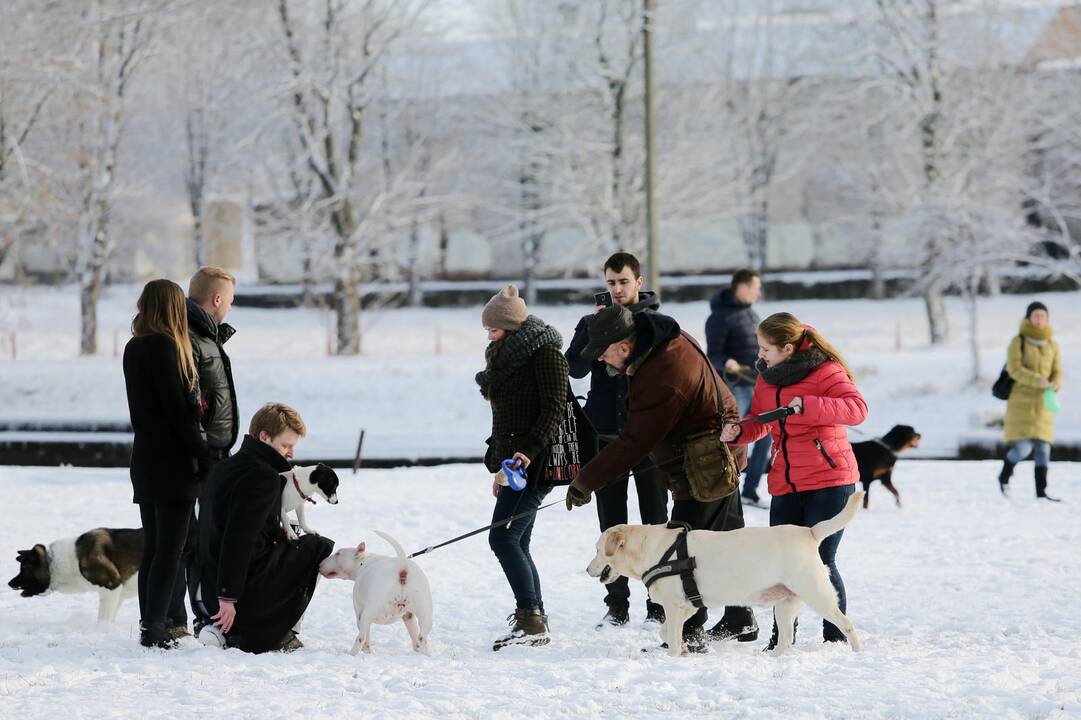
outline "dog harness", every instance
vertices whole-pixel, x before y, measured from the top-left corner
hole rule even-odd
[[[705,608],[693,575],[696,565],[695,559],[689,556],[687,545],[687,533],[691,529],[689,524],[684,522],[668,522],[667,528],[680,530],[674,542],[662,556],[658,563],[652,567],[643,574],[642,580],[648,589],[652,584],[661,578],[678,575],[681,581],[686,598],[695,608]],[[676,559],[671,559],[674,554]]]

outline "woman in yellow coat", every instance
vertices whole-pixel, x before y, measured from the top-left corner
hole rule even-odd
[[[1037,301],[1029,305],[1018,335],[1009,344],[1006,369],[1014,383],[1008,399],[1005,421],[1005,441],[1009,448],[999,479],[1000,489],[1004,495],[1008,494],[1010,477],[1016,464],[1034,454],[1036,497],[1050,501],[1059,501],[1046,494],[1048,468],[1051,445],[1054,441],[1054,413],[1047,407],[1044,395],[1049,387],[1056,393],[1061,389],[1061,366],[1059,346],[1053,339],[1048,310],[1044,304]]]

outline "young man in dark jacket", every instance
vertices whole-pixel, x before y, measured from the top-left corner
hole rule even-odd
[[[279,473],[289,470],[295,444],[307,431],[297,411],[282,404],[267,404],[256,413],[239,451],[214,467],[201,496],[197,552],[191,576],[192,605],[203,644],[221,644],[254,653],[276,650],[290,651],[301,647],[295,631],[314,593],[320,562],[330,555],[335,542],[320,535],[303,535],[296,541],[285,541],[280,525],[281,494],[285,480]]]
[[[565,355],[571,377],[580,378],[590,375],[590,390],[584,409],[598,433],[601,449],[619,436],[626,420],[627,377],[609,374],[604,361],[584,359],[580,354],[588,342],[588,323],[608,303],[598,305],[594,313],[581,317]],[[612,304],[625,307],[633,313],[659,310],[659,300],[653,292],[641,290],[645,280],[641,274],[639,261],[632,254],[619,252],[611,256],[604,265],[605,282]],[[640,516],[643,524],[666,524],[668,494],[660,471],[647,460],[633,467]],[[601,531],[628,522],[627,500],[629,476],[625,473],[597,491],[597,511]],[[626,625],[629,620],[630,589],[627,578],[621,578],[606,586],[605,604],[609,607],[598,627]],[[646,597],[646,621],[664,622],[663,607],[649,601]]]
[[[230,361],[223,347],[225,342],[235,333],[235,329],[223,321],[233,305],[236,278],[221,267],[206,266],[199,269],[190,279],[187,300],[187,309],[189,336],[199,379],[201,410],[200,422],[205,435],[208,453],[199,460],[198,480],[205,481],[214,465],[227,457],[238,436],[238,412]],[[184,573],[190,575],[197,539],[197,512],[193,508],[182,558]],[[186,628],[183,600],[186,589],[192,584],[189,580],[177,585],[170,613],[176,628]]]
[[[721,290],[711,298],[711,313],[706,322],[705,330],[708,355],[715,368],[725,379],[735,397],[742,417],[748,414],[758,373],[755,368],[759,348],[756,334],[759,318],[752,307],[762,293],[759,272],[745,267],[733,273],[730,287]],[[757,492],[758,484],[767,464],[772,442],[768,435],[753,445],[745,474],[741,496],[744,502],[756,506],[763,506]]]
[[[201,267],[190,280],[187,303],[189,330],[193,352],[198,370],[203,404],[202,424],[206,434],[212,464],[226,458],[237,439],[239,427],[236,396],[230,361],[223,347],[236,330],[224,321],[233,304],[235,289],[235,277],[219,267]]]
[[[588,503],[593,492],[625,474],[632,467],[648,460],[663,468],[673,499],[672,520],[690,523],[691,529],[728,530],[744,527],[742,508],[737,492],[711,503],[693,499],[680,459],[683,445],[687,437],[710,428],[719,431],[723,423],[738,422],[739,415],[735,400],[695,341],[682,331],[674,319],[658,313],[631,313],[626,307],[617,306],[600,311],[589,323],[589,343],[581,354],[588,359],[600,358],[615,371],[629,378],[628,415],[620,435],[586,464],[567,490],[567,508]],[[759,631],[753,614],[748,607],[727,607],[723,618],[708,634],[711,639],[755,640]],[[708,615],[703,607],[684,624],[684,639],[692,653],[705,651],[707,636],[702,630]],[[731,445],[738,468],[746,464],[746,449]]]

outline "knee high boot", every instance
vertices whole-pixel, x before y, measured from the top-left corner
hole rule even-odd
[[[1003,495],[1008,495],[1009,483],[1010,477],[1012,476],[1015,464],[1006,459],[1000,472],[998,479],[1000,491]]]
[[[1059,502],[1060,500],[1046,494],[1048,467],[1044,466],[1037,466],[1034,471],[1035,475],[1035,479],[1036,497],[1053,502]]]

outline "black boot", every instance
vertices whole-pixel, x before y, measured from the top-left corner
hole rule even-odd
[[[1011,476],[1012,476],[1015,464],[1006,459],[1004,462],[998,478],[1000,491],[1004,496],[1009,496],[1009,481]]]
[[[1052,502],[1060,502],[1060,499],[1050,496],[1046,494],[1048,468],[1045,466],[1035,466],[1035,476],[1036,498],[1043,499]]]
[[[175,649],[178,645],[178,641],[166,630],[164,621],[154,623],[145,623],[140,626],[140,644],[145,647],[153,647],[163,649]]]
[[[757,640],[759,627],[750,607],[739,607],[734,606],[725,608],[725,612],[721,620],[707,632],[710,639],[720,641],[734,639],[740,642],[749,642]]]
[[[626,609],[610,609],[595,626],[598,631],[610,627],[618,627],[627,625],[629,621],[629,611]]]

